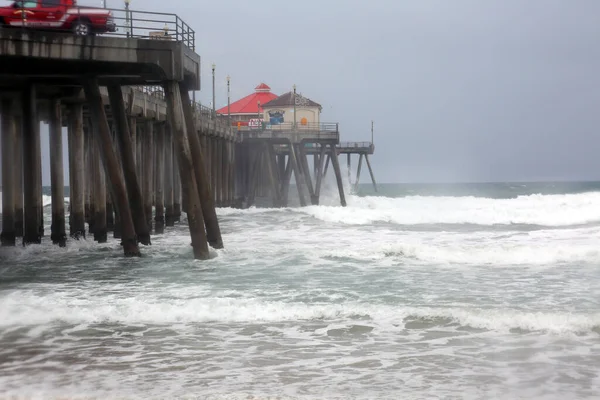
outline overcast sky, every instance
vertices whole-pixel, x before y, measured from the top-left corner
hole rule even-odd
[[[373,160],[376,177],[382,182],[543,180],[600,179],[600,45],[600,1],[596,0],[303,0],[293,1],[255,0],[186,1],[182,0],[132,0],[130,8],[177,13],[196,30],[196,51],[202,56],[203,88],[197,98],[208,105],[211,99],[210,64],[217,64],[217,106],[226,105],[225,75],[232,75],[232,101],[252,92],[257,83],[266,82],[277,95],[286,92],[295,84],[303,95],[323,104],[322,121],[339,122],[343,140],[360,141],[370,139],[370,121],[374,119],[376,151]],[[107,0],[109,7],[122,7],[122,1]],[[102,4],[98,1],[81,1],[85,4]],[[46,171],[44,183],[50,182]]]

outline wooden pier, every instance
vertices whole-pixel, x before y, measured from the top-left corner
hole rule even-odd
[[[300,206],[319,204],[322,184],[330,162],[335,175],[341,206],[346,205],[338,154],[360,154],[357,183],[364,155],[375,183],[368,156],[373,154],[374,146],[340,145],[339,124],[288,125],[256,129],[235,129],[227,117],[190,100],[189,91],[199,90],[199,56],[193,50],[193,31],[186,27],[185,34],[167,41],[132,37],[79,37],[64,33],[49,33],[16,29],[0,31],[0,101],[2,153],[2,246],[15,246],[19,237],[24,245],[41,243],[44,232],[43,220],[40,122],[49,123],[52,205],[51,242],[64,247],[69,236],[75,240],[89,238],[105,243],[110,235],[120,239],[125,256],[140,256],[140,245],[151,245],[151,234],[160,234],[180,221],[183,211],[186,215],[195,259],[209,258],[208,247],[220,248],[224,246],[215,207],[249,207],[254,205],[257,194],[269,194],[274,207],[288,206],[292,176],[296,184]],[[65,210],[63,164],[69,169],[69,209]],[[67,127],[68,162],[64,164],[62,127]],[[309,167],[308,156],[313,156],[313,168]]]

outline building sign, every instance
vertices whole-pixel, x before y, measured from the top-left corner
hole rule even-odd
[[[264,120],[257,118],[253,118],[255,119],[250,119],[248,122],[248,126],[251,128],[261,128],[262,126],[262,121]]]
[[[284,121],[284,112],[286,111],[270,111],[268,112],[270,120],[271,121],[269,121],[271,125],[278,125],[283,123]]]

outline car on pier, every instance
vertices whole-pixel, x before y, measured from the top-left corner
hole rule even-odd
[[[108,32],[116,32],[116,26],[111,11],[102,8],[84,7],[77,6],[76,0],[19,0],[6,7],[0,7],[0,29],[11,27],[25,27],[40,30],[63,31],[72,32],[77,35],[85,36]]]

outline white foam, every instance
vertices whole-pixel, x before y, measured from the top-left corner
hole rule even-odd
[[[512,199],[493,199],[473,197],[449,197],[415,196],[396,198],[370,196],[364,197],[348,196],[348,207],[312,206],[298,210],[324,221],[347,224],[368,224],[376,222],[386,222],[405,225],[422,224],[474,224],[483,225],[506,224],[532,224],[550,226],[562,226],[600,222],[600,193],[585,193],[581,194],[520,196]]]
[[[403,326],[406,318],[426,320],[444,319],[465,326],[505,332],[511,329],[520,329],[532,331],[542,331],[556,334],[586,332],[600,325],[600,313],[534,312],[507,309],[414,307],[399,305],[389,305],[349,302],[342,304],[311,304],[294,302],[268,301],[254,298],[214,297],[207,296],[194,298],[183,297],[167,300],[147,294],[125,298],[103,293],[83,297],[68,295],[59,292],[42,295],[33,291],[17,291],[0,296],[0,327],[28,326],[61,322],[73,324],[91,323],[156,324],[191,323],[270,323],[292,321],[344,321],[349,324],[354,320],[363,324],[373,324],[380,329],[391,329],[395,326]]]

